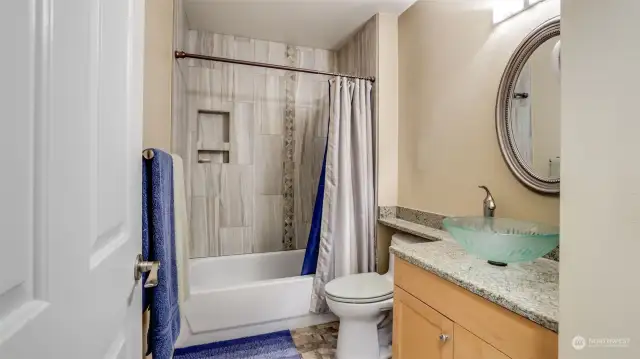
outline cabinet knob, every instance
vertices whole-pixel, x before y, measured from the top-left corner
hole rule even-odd
[[[440,334],[439,336],[439,340],[444,343],[445,342],[449,339],[449,335],[445,334]]]

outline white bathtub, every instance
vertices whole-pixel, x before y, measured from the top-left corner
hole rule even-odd
[[[190,260],[191,271],[190,276],[191,296],[182,310],[185,319],[178,344],[181,347],[266,333],[281,330],[298,328],[338,320],[334,315],[316,315],[309,312],[313,276],[300,276],[305,250],[288,251],[195,259]]]

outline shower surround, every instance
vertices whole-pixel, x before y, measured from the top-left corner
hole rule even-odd
[[[305,248],[309,231],[326,140],[329,112],[328,77],[277,70],[189,59],[181,65],[182,74],[186,76],[186,96],[178,97],[176,120],[173,125],[173,148],[184,158],[191,223],[191,254],[193,258],[280,251]],[[294,46],[286,44],[192,30],[188,34],[186,52],[336,72],[336,55],[333,51]]]

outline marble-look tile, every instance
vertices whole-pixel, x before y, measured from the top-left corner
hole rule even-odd
[[[303,68],[311,69],[315,69],[315,53],[313,48],[298,46],[296,48],[297,62],[295,66]]]
[[[182,71],[177,67],[175,67],[173,73],[173,81],[174,85],[172,91],[173,100],[172,101],[172,124],[171,128],[172,132],[172,151],[184,158],[186,153],[188,152],[188,119],[186,115],[187,97],[186,79]]]
[[[235,51],[236,59],[248,61],[254,61],[255,59],[254,53],[255,49],[255,40],[250,38],[235,36]]]
[[[333,51],[326,50],[322,49],[314,49],[314,69],[320,71],[333,71],[334,64],[333,63]]]
[[[260,112],[260,134],[283,134],[284,126],[285,83],[284,76],[267,75],[263,77],[256,78],[255,98],[256,112]]]
[[[250,69],[245,66],[234,65],[234,88],[233,99],[235,103],[243,102],[254,103],[254,89],[255,85],[254,82],[257,75]]]
[[[296,132],[294,158],[295,165],[294,176],[294,203],[298,221],[310,223],[312,219],[315,196],[322,164],[321,159],[319,163],[318,149],[314,141],[314,131],[316,126],[313,122],[314,118],[310,114],[314,111],[309,108],[297,107],[295,112]]]
[[[224,63],[222,65],[222,81],[223,99],[227,101],[233,101],[234,87],[235,82],[234,77],[235,72],[234,69],[235,65]],[[234,36],[230,35],[222,35],[222,56],[228,58],[235,58],[235,41]]]
[[[200,111],[198,114],[198,128],[197,149],[213,149],[220,148],[225,143],[229,143],[230,122],[229,113],[207,112]]]
[[[221,193],[221,181],[222,161],[220,160],[216,161],[212,160],[212,163],[197,163],[192,166],[192,196],[197,197],[206,197],[211,198],[220,197]]]
[[[190,253],[192,258],[207,257],[211,255],[217,255],[218,251],[218,247],[219,207],[217,199],[213,198],[199,197],[192,197],[192,205]]]
[[[283,140],[282,136],[276,135],[262,135],[256,137],[255,186],[256,194],[271,195],[281,195],[283,188]]]
[[[342,47],[335,56],[337,69],[339,72],[353,74],[363,76],[375,76],[377,63],[376,59],[377,45],[377,34],[375,18],[372,18],[355,34]]]
[[[269,42],[269,58],[268,62],[272,64],[281,65],[285,65],[290,66],[287,56],[287,45],[283,43],[275,42]],[[284,76],[286,72],[283,70],[268,69],[267,74],[278,76]]]
[[[284,250],[283,241],[283,199],[281,195],[257,195],[255,199],[255,213],[254,236],[253,253],[260,253]]]
[[[328,131],[330,111],[329,94],[329,81],[318,81],[315,86],[315,91],[313,99],[314,104],[313,107],[316,126],[315,135],[317,137],[327,137]]]
[[[192,53],[196,53],[200,51],[198,44],[199,31],[195,30],[189,30],[187,35],[186,52]],[[189,67],[199,66],[201,61],[193,59],[184,59]]]
[[[311,222],[305,222],[297,221],[295,226],[296,232],[296,238],[295,249],[305,249],[307,245],[311,227]]]
[[[219,229],[220,249],[220,256],[252,253],[253,239],[253,227],[223,227]]]
[[[190,106],[194,106],[198,110],[202,110],[221,111],[229,107],[227,103],[223,104],[222,91],[222,71],[219,69],[212,69],[200,67],[189,67],[189,82],[190,86],[188,91]]]
[[[254,138],[254,133],[255,129],[253,105],[248,103],[234,103],[234,109],[233,118],[230,125],[230,163],[237,164],[253,164]]]
[[[193,46],[190,51],[199,54],[210,56],[223,56],[223,37],[222,35],[204,31],[195,31],[195,34],[192,34],[192,29],[189,36],[190,42],[190,47]],[[219,63],[211,61],[198,60],[190,59],[189,66],[194,66],[212,69],[221,69],[223,66]]]
[[[224,164],[223,163],[221,173],[220,215],[220,226],[225,227],[252,227],[253,215],[252,211],[254,195],[253,190],[253,179],[252,166],[246,165]]]
[[[315,105],[314,99],[318,93],[318,82],[317,75],[303,74],[297,74],[296,78],[295,89],[295,107],[311,107]]]
[[[269,41],[259,40],[255,39],[254,42],[254,61],[264,63],[269,63]],[[266,69],[262,69],[262,71],[257,71],[261,74],[266,74]],[[259,70],[261,68],[255,68]]]

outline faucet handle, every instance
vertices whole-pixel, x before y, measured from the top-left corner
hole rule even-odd
[[[491,196],[491,193],[487,186],[484,185],[480,185],[477,187],[485,190],[487,196]]]
[[[487,186],[481,185],[477,187],[484,189],[486,193],[486,197],[483,201],[483,215],[486,217],[493,217],[496,206],[494,199],[490,191]]]

